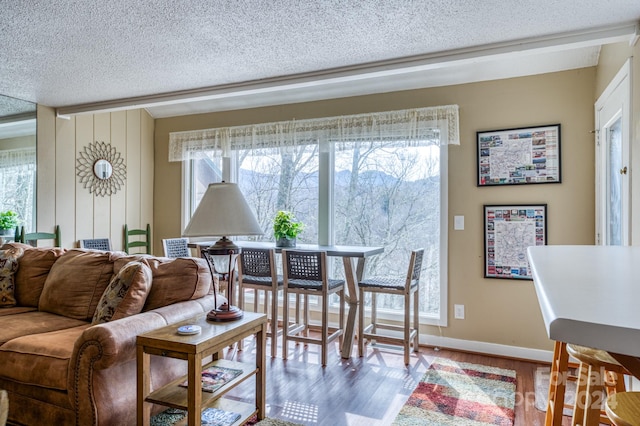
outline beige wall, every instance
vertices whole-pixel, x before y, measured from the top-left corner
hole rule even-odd
[[[113,250],[123,250],[123,227],[126,222],[130,228],[145,227],[147,223],[151,223],[153,232],[153,186],[154,166],[153,149],[154,121],[145,110],[135,110],[110,113],[78,115],[68,120],[56,118],[54,110],[48,107],[38,106],[37,117],[38,123],[37,146],[38,157],[37,188],[37,231],[52,232],[56,224],[61,228],[62,246],[67,248],[76,247],[79,239],[110,237]],[[124,187],[111,196],[96,196],[79,182],[76,172],[78,153],[94,141],[104,141],[117,150],[126,162],[126,178]]]
[[[159,239],[180,236],[181,164],[167,162],[169,132],[283,120],[298,119],[449,104],[460,105],[461,145],[450,147],[449,155],[449,326],[444,328],[426,327],[423,331],[436,336],[529,348],[550,350],[552,346],[546,335],[532,281],[483,279],[483,235],[482,208],[484,203],[548,203],[548,244],[592,244],[594,240],[594,139],[590,132],[594,125],[593,113],[595,78],[595,67],[530,77],[314,102],[162,119],[156,120],[155,153],[155,208],[156,250],[160,250]],[[562,184],[476,188],[476,131],[548,124],[562,123]],[[453,215],[465,215],[465,231],[452,231]],[[465,304],[466,320],[453,320],[453,304]]]
[[[633,46],[625,42],[603,46],[601,51],[596,76],[596,98],[600,96],[628,58],[632,58],[631,63],[631,73],[632,77],[631,84],[632,91],[631,104],[631,134],[630,138],[631,160],[630,174],[631,182],[631,210],[630,214],[631,220],[631,237],[633,245],[640,245],[640,215],[633,212],[640,212],[640,172],[634,172],[640,169],[640,42]]]

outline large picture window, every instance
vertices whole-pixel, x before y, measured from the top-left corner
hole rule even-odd
[[[446,325],[446,300],[447,146],[440,141],[448,136],[449,127],[436,120],[410,138],[398,132],[378,132],[370,139],[365,132],[355,138],[323,137],[307,133],[294,143],[275,143],[267,138],[254,137],[259,131],[254,130],[251,142],[234,140],[229,132],[220,140],[227,143],[226,148],[205,142],[198,146],[198,155],[184,163],[191,172],[185,173],[185,192],[194,203],[184,212],[189,216],[197,204],[198,196],[209,182],[200,180],[203,174],[195,171],[202,167],[202,157],[212,162],[219,158],[220,173],[212,173],[210,182],[219,181],[224,176],[238,183],[265,232],[259,239],[273,241],[272,222],[277,210],[290,210],[305,224],[305,230],[297,239],[304,243],[351,245],[384,246],[385,252],[368,260],[365,275],[405,275],[411,249],[425,248],[425,255],[421,283],[420,310],[424,323]],[[401,314],[403,304],[402,299],[388,295],[378,298],[379,308],[391,315]],[[343,275],[342,262],[334,262],[331,273],[335,277]]]

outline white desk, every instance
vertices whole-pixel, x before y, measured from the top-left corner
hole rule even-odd
[[[355,332],[355,326],[359,305],[358,296],[359,298],[358,283],[363,277],[365,262],[365,258],[384,252],[384,247],[348,246],[327,246],[304,244],[299,244],[294,248],[290,249],[303,250],[326,251],[328,256],[338,257],[342,258],[345,271],[345,279],[348,291],[345,298],[349,306],[345,328],[342,348],[341,353],[343,358],[350,358],[353,345],[353,340]],[[269,242],[237,241],[233,241],[240,247],[263,248],[273,248],[279,253],[282,249],[275,247],[275,243]],[[215,242],[196,242],[189,243],[189,247],[203,249],[210,246]],[[354,269],[354,259],[357,259],[357,265]]]
[[[536,246],[527,248],[534,284],[548,335],[553,340],[586,346],[608,351],[634,375],[640,378],[640,291],[640,247],[596,246]]]

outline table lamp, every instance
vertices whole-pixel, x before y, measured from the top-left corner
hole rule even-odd
[[[214,285],[214,301],[216,307],[208,313],[207,319],[214,321],[230,321],[242,318],[243,312],[233,305],[233,289],[236,257],[241,253],[241,249],[230,240],[227,236],[250,235],[260,235],[264,233],[237,184],[223,182],[210,184],[183,233],[183,237],[209,237],[216,236],[221,237],[215,244],[206,249],[202,250],[202,255],[207,261],[213,280],[214,272],[227,275],[228,291],[228,302],[217,308],[217,292]]]

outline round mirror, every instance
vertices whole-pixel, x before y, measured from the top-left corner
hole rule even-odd
[[[93,170],[96,177],[101,180],[105,180],[110,178],[113,172],[112,165],[107,160],[103,159],[98,159],[94,164]]]

